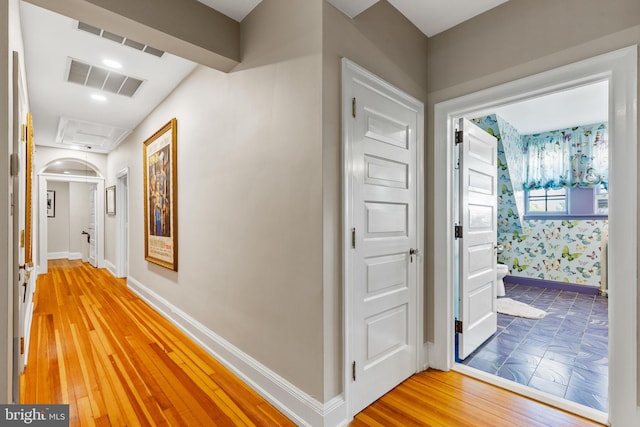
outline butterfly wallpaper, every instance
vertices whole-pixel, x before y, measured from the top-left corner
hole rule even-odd
[[[608,221],[603,219],[575,220],[524,220],[524,195],[523,184],[526,171],[523,153],[526,149],[523,139],[514,127],[500,117],[495,115],[472,120],[478,126],[498,138],[498,243],[505,248],[498,256],[498,262],[508,266],[511,275],[599,287],[601,278],[600,263],[602,238],[607,232]]]

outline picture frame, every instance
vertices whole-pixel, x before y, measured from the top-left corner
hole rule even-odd
[[[105,202],[106,210],[106,214],[111,216],[116,215],[116,187],[115,185],[107,187],[105,191],[106,203]]]
[[[34,139],[32,114],[29,112],[26,119],[26,126],[23,128],[26,145],[26,177],[25,190],[26,194],[25,209],[25,263],[29,266],[33,266],[33,185],[34,169],[33,165],[34,149]]]
[[[47,203],[46,207],[47,213],[47,217],[51,218],[55,217],[55,194],[56,192],[52,190],[47,190]]]
[[[178,271],[178,224],[177,199],[178,195],[177,178],[177,119],[173,118],[144,142],[143,149],[143,177],[145,259],[150,262],[174,271]]]

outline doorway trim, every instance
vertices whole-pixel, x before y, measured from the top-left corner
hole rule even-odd
[[[637,380],[638,367],[637,328],[637,286],[628,286],[637,283],[637,238],[628,238],[637,235],[636,207],[637,203],[637,45],[625,48],[447,101],[435,104],[434,213],[434,243],[442,258],[439,262],[442,267],[434,270],[434,283],[443,285],[434,288],[435,331],[434,342],[429,358],[432,367],[448,371],[454,366],[453,271],[455,267],[453,225],[454,190],[453,185],[453,141],[454,119],[469,114],[603,80],[609,81],[609,115],[610,161],[615,167],[610,168],[610,253],[609,270],[610,274],[609,325],[610,332],[609,355],[609,420],[613,423],[623,423],[639,419]],[[544,395],[534,397],[543,401]]]
[[[353,196],[352,192],[351,139],[348,123],[351,118],[353,79],[357,79],[402,99],[418,111],[419,118],[416,131],[417,148],[416,155],[416,189],[417,193],[416,204],[416,217],[417,247],[422,255],[425,246],[424,237],[424,104],[365,69],[346,58],[342,58],[342,176],[343,180],[342,219],[342,239],[343,325],[343,382],[347,421],[353,418],[351,403],[352,391],[352,373],[353,347],[352,332],[349,328],[353,321],[351,306],[350,289],[352,285],[351,252],[351,233],[350,229],[354,212],[352,204]],[[427,365],[425,358],[427,354],[424,337],[424,256],[417,256],[415,260],[418,264],[416,282],[416,345],[416,372],[423,370]]]
[[[95,201],[96,217],[96,259],[98,268],[104,268],[104,229],[105,193],[104,178],[100,177],[62,175],[47,173],[40,173],[38,176],[38,213],[39,233],[38,237],[39,259],[38,258],[39,265],[38,274],[46,274],[48,270],[48,229],[46,208],[47,186],[48,182],[77,182],[93,184],[97,184],[97,196]]]
[[[128,254],[129,244],[128,236],[129,200],[129,168],[127,167],[116,174],[116,225],[117,229],[116,234],[116,275],[120,278],[126,278],[128,275],[128,262],[129,258]]]

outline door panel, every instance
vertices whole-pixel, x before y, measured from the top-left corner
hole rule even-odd
[[[354,375],[350,403],[353,414],[358,412],[414,373],[417,366],[417,313],[416,306],[418,261],[415,256],[409,256],[410,250],[417,247],[417,128],[422,114],[367,85],[354,82],[353,93],[357,103],[356,115],[350,123],[351,159],[351,188],[353,211],[351,228],[356,231],[350,260],[353,277],[349,291],[353,316],[348,329],[353,337]]]
[[[460,152],[460,224],[462,228],[462,238],[460,242],[460,266],[459,319],[462,323],[462,331],[459,335],[458,358],[464,359],[497,331],[497,315],[495,309],[496,296],[495,289],[496,275],[497,209],[497,140],[467,120],[461,119],[460,126],[463,136]]]

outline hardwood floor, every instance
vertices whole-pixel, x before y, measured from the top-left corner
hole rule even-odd
[[[154,426],[158,425],[187,426],[290,426],[295,425],[125,287],[124,280],[114,279],[108,271],[91,267],[78,261],[50,261],[50,272],[39,277],[29,353],[29,363],[21,379],[21,403],[70,403],[70,426]],[[453,372],[427,371],[414,376],[357,415],[351,426],[577,426],[593,426],[598,425]]]
[[[94,268],[81,262],[57,260],[49,263],[50,272],[38,278],[36,301],[29,353],[29,362],[21,382],[21,403],[70,403],[71,426],[153,426],[157,425],[200,426],[254,425],[261,426],[290,426],[295,425],[126,288],[125,281],[113,278],[107,270]]]
[[[600,424],[584,419],[466,376],[453,371],[445,372],[429,370],[413,376],[388,393],[355,417],[350,427],[428,426],[457,427],[469,426],[496,427],[543,427],[566,427],[601,426]]]

